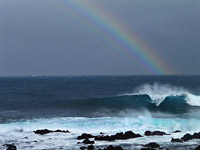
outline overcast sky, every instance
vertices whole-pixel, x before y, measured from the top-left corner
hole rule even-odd
[[[149,74],[150,72],[143,70],[133,61],[128,60],[123,54],[118,52],[103,39],[93,32],[83,22],[84,19],[71,14],[66,9],[69,7],[60,5],[54,0],[0,0],[0,75],[91,75],[97,75],[104,74],[108,75],[131,74]],[[127,28],[138,35],[142,41],[148,44],[151,48],[150,52],[157,53],[161,60],[165,61],[168,66],[178,74],[200,74],[200,0],[93,0],[100,8],[106,10]]]

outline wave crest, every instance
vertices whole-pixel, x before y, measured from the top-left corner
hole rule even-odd
[[[164,84],[164,85],[156,83],[152,84],[146,84],[138,87],[133,93],[129,94],[124,94],[127,95],[147,95],[151,98],[152,102],[153,103],[157,106],[159,106],[166,98],[171,97],[185,97],[186,103],[192,106],[200,106],[200,96],[196,95],[195,95],[191,93],[185,89],[180,87],[172,86],[168,84]]]

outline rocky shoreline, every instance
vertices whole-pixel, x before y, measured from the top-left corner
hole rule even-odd
[[[104,135],[104,133],[100,132],[99,135],[94,135],[86,133],[83,133],[77,137],[77,145],[80,145],[80,149],[83,150],[125,150],[126,148],[121,145],[115,146],[117,145],[110,145],[109,142],[114,142],[118,140],[125,140],[139,138],[143,137],[158,136],[162,136],[171,135],[161,131],[146,131],[145,130],[144,135],[137,134],[131,131],[128,131],[123,133],[124,132],[117,133],[113,135]],[[173,138],[171,139],[171,143],[179,143],[179,145],[188,141],[194,140],[196,139],[200,139],[200,132],[192,134],[186,133],[183,137],[179,138]],[[169,150],[170,148],[160,146],[157,142],[151,142],[147,144],[140,144],[136,145],[141,147],[140,150],[156,150],[160,149],[165,150]],[[34,133],[41,136],[52,133],[64,133],[68,134],[71,132],[67,130],[53,130],[44,129],[40,130],[33,131]],[[4,147],[6,147],[6,150],[17,150],[17,146],[16,146],[13,144],[4,144]],[[104,141],[108,142],[107,146],[101,147],[95,145],[96,141],[97,143],[99,141]],[[200,150],[200,145],[193,148],[196,150]],[[172,133],[178,133],[182,131],[177,130]]]

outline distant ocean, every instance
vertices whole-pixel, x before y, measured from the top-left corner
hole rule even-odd
[[[18,148],[23,150],[34,149],[81,149],[77,142],[76,137],[84,132],[94,134],[98,134],[102,132],[109,135],[118,132],[132,131],[143,135],[146,130],[154,131],[159,130],[170,133],[176,130],[182,130],[177,135],[173,134],[163,137],[155,137],[151,138],[143,137],[126,141],[110,142],[114,145],[125,145],[129,144],[129,149],[140,149],[134,143],[144,144],[154,141],[159,141],[159,144],[174,146],[170,144],[171,137],[180,137],[188,132],[193,133],[200,130],[200,76],[196,75],[174,76],[147,76],[60,76],[56,77],[46,76],[18,77],[0,77],[0,146],[7,143],[14,143]],[[55,129],[69,130],[71,134],[64,134],[54,133],[42,136],[32,133],[38,129],[46,129],[57,130]],[[95,145],[110,145],[110,143],[97,142]],[[188,145],[197,145],[198,142],[193,141],[186,143]]]

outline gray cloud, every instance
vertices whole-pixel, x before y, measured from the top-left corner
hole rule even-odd
[[[32,74],[47,75],[62,75],[73,74],[77,75],[88,74],[149,74],[143,70],[133,61],[126,58],[126,55],[116,50],[101,37],[92,30],[79,18],[67,11],[62,11],[59,5],[55,5],[55,1],[51,0],[0,0],[0,75],[28,75]],[[101,9],[107,11],[119,20],[125,26],[131,30],[129,31],[135,33],[140,37],[144,43],[151,45],[151,52],[156,53],[172,68],[180,74],[200,74],[200,16],[199,18],[200,2],[197,0],[170,0],[166,1],[154,0],[149,1],[143,0],[129,0],[125,1],[119,0],[95,0]]]

